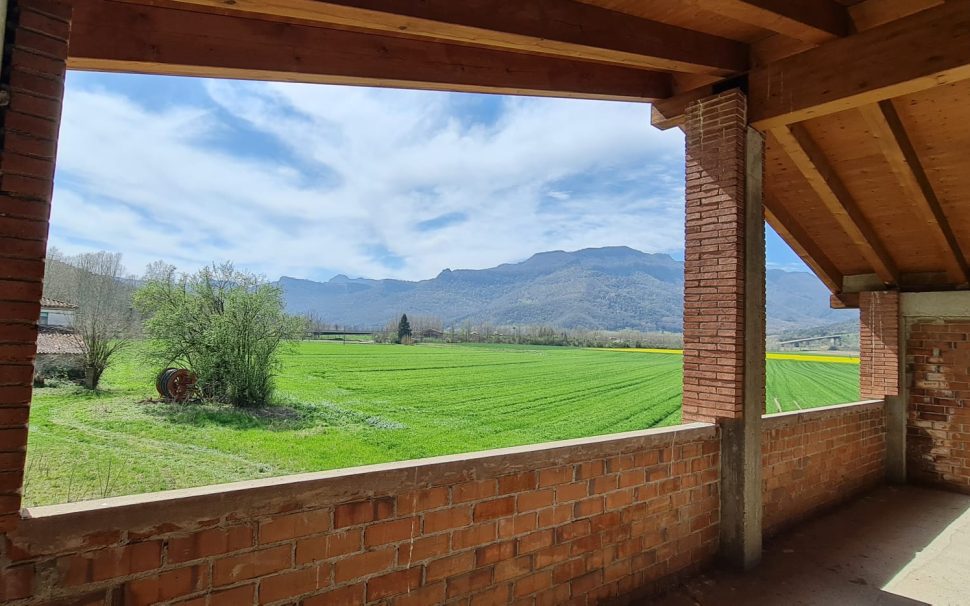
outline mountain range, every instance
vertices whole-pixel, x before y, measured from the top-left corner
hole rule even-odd
[[[440,317],[445,326],[486,322],[496,325],[544,325],[563,328],[681,332],[682,327],[683,263],[665,254],[648,254],[626,247],[603,247],[569,252],[561,251],[541,252],[523,261],[480,270],[444,270],[435,278],[419,281],[353,278],[339,275],[326,282],[284,277],[277,282],[284,294],[288,313],[298,314],[313,313],[325,322],[370,329],[405,314]],[[767,272],[767,320],[769,333],[851,320],[854,312],[830,309],[828,291],[815,276],[805,272],[791,272],[772,269]]]

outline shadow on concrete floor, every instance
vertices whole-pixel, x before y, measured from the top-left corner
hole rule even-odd
[[[831,513],[796,527],[766,542],[761,566],[747,573],[736,573],[717,569],[693,578],[664,595],[643,603],[661,606],[779,605],[788,606],[805,605],[848,606],[872,604],[898,606],[929,604],[936,606],[970,606],[970,496],[907,486],[881,488]]]

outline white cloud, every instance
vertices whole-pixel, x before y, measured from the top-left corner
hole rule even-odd
[[[320,268],[371,277],[429,278],[445,267],[484,267],[524,258],[538,251],[624,244],[648,251],[679,251],[682,246],[682,139],[678,131],[663,133],[650,127],[648,105],[503,97],[499,113],[482,118],[443,93],[286,84],[206,81],[204,101],[159,108],[107,88],[69,87],[63,118],[53,216],[52,244],[70,251],[92,246],[121,250],[132,270],[161,257],[190,270],[211,260],[228,259],[273,278],[281,274],[318,277]]]

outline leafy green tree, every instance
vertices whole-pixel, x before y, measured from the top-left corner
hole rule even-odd
[[[402,314],[402,316],[398,325],[398,342],[403,342],[412,336],[412,330],[408,319],[406,314]]]
[[[238,406],[260,406],[270,403],[273,392],[273,378],[279,366],[278,353],[284,342],[301,337],[304,331],[303,321],[285,314],[282,291],[255,275],[235,270],[231,262],[207,267],[194,274],[178,274],[173,266],[157,263],[149,266],[144,285],[135,293],[135,307],[146,317],[145,329],[156,349],[156,355],[163,364],[188,367],[198,375],[200,388],[206,397]]]

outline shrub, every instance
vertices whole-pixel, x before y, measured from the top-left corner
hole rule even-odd
[[[150,268],[145,284],[135,294],[136,307],[146,316],[145,330],[154,343],[158,359],[164,366],[186,366],[198,375],[200,388],[205,397],[238,406],[260,406],[270,403],[273,392],[273,378],[278,366],[278,352],[284,341],[300,338],[304,332],[303,320],[285,315],[282,291],[254,275],[238,271],[228,263],[205,268],[192,275],[176,274],[174,267],[156,264]]]
[[[80,383],[85,379],[84,358],[79,355],[60,355],[38,354],[35,360],[33,383],[35,387],[54,387],[71,382]]]

